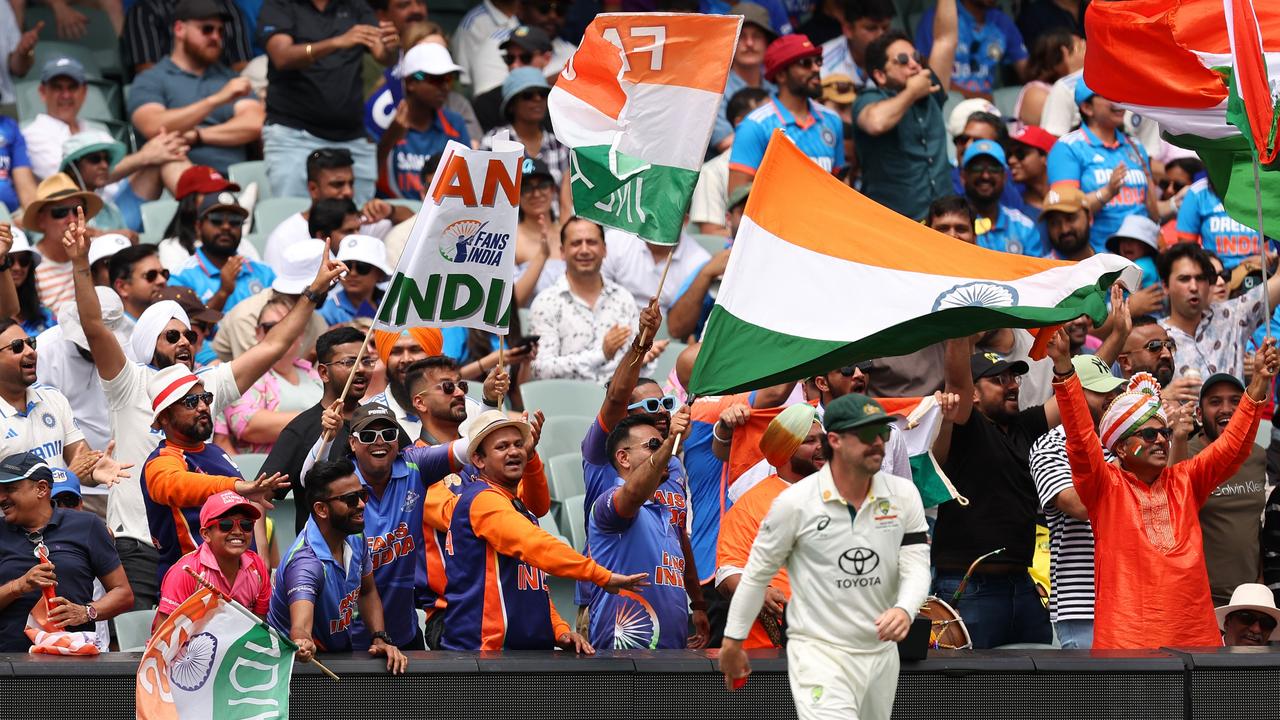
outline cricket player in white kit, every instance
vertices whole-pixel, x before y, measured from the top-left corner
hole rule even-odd
[[[766,586],[784,564],[791,578],[792,596],[786,610],[787,650],[790,686],[799,719],[889,719],[896,691],[899,665],[896,643],[905,637],[928,592],[930,580],[926,522],[919,493],[912,482],[880,471],[892,419],[875,400],[860,394],[848,394],[828,405],[823,421],[831,449],[826,467],[781,492],[764,518],[730,607],[720,657],[728,688],[734,689],[751,671],[742,643],[762,607]]]

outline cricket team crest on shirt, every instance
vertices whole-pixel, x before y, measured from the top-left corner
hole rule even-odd
[[[872,518],[876,529],[880,530],[895,529],[900,527],[899,512],[899,508],[888,498],[878,498],[872,501]]]

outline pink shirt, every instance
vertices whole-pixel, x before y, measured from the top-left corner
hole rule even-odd
[[[211,585],[258,615],[264,615],[268,611],[271,590],[269,573],[264,559],[252,550],[247,550],[241,557],[240,569],[236,576],[234,587],[229,586],[218,565],[210,547],[207,543],[181,557],[167,572],[162,582],[158,613],[170,614],[197,590],[199,584],[184,569],[190,568]]]

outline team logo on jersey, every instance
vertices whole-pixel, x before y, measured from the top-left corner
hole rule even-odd
[[[403,512],[408,512],[412,511],[415,504],[419,497],[419,496],[415,491],[411,490],[406,494],[405,501],[401,508]]]
[[[46,412],[42,414],[41,420],[46,427],[53,428],[56,426],[56,420],[52,414]]]
[[[821,138],[826,145],[834,148],[836,140],[835,134],[828,127],[823,127],[821,130]]]
[[[1013,254],[1023,254],[1023,246],[1018,240],[1008,240],[1006,247],[1006,252]]]
[[[880,562],[878,554],[870,548],[856,547],[845,551],[838,560],[839,566],[846,574],[856,576],[863,576],[875,571],[878,567]]]
[[[1003,56],[1003,48],[997,43],[993,42],[988,45],[986,49],[986,54],[989,59],[994,62],[998,62]]]

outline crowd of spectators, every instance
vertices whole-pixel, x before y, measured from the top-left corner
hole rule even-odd
[[[995,0],[943,0],[910,17],[887,0],[600,3],[583,0],[486,0],[442,25],[424,0],[97,0],[91,9],[51,0],[48,24],[33,3],[0,3],[0,299],[0,651],[28,650],[27,617],[51,586],[50,618],[64,629],[94,633],[102,649],[121,647],[101,623],[127,612],[153,613],[157,625],[195,591],[190,569],[314,653],[369,649],[401,672],[406,649],[715,648],[752,541],[774,497],[821,467],[830,447],[823,409],[840,396],[935,397],[945,414],[932,454],[967,504],[946,501],[929,509],[933,595],[953,600],[977,649],[1024,642],[1073,648],[1269,642],[1280,618],[1280,491],[1280,446],[1259,425],[1269,415],[1280,277],[1262,282],[1263,240],[1229,216],[1198,158],[1161,140],[1158,127],[1094,92],[1083,81],[1083,1],[1035,0],[1013,13]],[[1144,270],[1139,287],[1112,289],[1106,323],[1070,322],[1036,361],[1028,330],[1002,328],[732,396],[689,398],[688,380],[768,142],[777,129],[833,178],[945,236],[995,252],[1072,261],[1115,252]],[[741,14],[744,23],[685,229],[676,245],[655,245],[573,214],[570,150],[553,133],[546,100],[590,16],[617,9]],[[502,133],[524,146],[511,335],[458,328],[366,334],[448,141],[486,148]],[[786,638],[787,575],[779,573],[746,647],[780,646]],[[117,68],[98,66],[91,53],[44,54],[41,46],[85,37],[89,17],[109,22]],[[859,438],[884,449],[884,472],[913,478],[898,429]],[[574,600],[553,604],[555,579],[577,582]],[[91,97],[115,104],[115,117],[97,115]],[[1136,585],[1161,576],[1158,600]],[[763,458],[748,471],[733,457]]]

